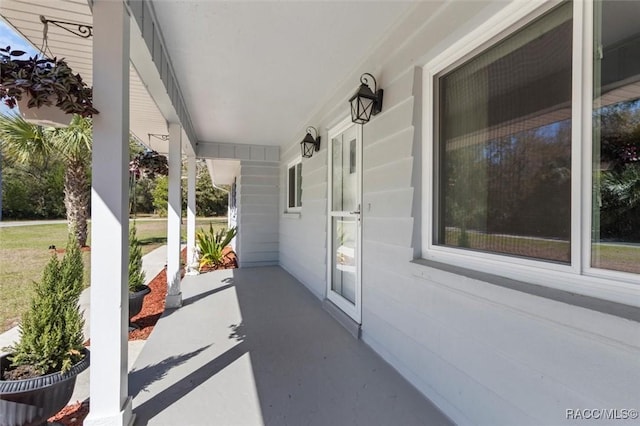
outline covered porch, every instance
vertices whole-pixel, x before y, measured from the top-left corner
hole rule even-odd
[[[318,300],[299,282],[279,266],[218,271],[185,278],[182,283],[183,305],[180,309],[167,310],[156,326],[129,376],[129,393],[132,397],[136,425],[207,425],[214,424],[237,425],[391,425],[444,425],[452,422],[361,340],[356,340],[325,311]]]
[[[592,408],[636,423],[640,376],[640,275],[592,263],[599,222],[590,216],[599,209],[594,175],[602,170],[592,156],[600,143],[593,133],[593,88],[599,68],[612,70],[613,82],[602,81],[602,106],[625,100],[638,103],[639,62],[634,59],[619,68],[592,61],[594,41],[610,47],[603,58],[637,58],[637,20],[623,27],[616,22],[639,11],[633,2],[484,1],[276,2],[121,0],[3,0],[0,14],[36,46],[43,44],[39,15],[93,25],[93,38],[80,41],[52,28],[48,46],[89,78],[99,115],[93,119],[92,255],[91,410],[84,424],[91,426],[141,424],[275,424],[436,424],[448,422],[429,399],[458,424],[572,424]],[[444,136],[439,133],[441,110],[450,102],[439,83],[465,63],[481,64],[482,85],[461,74],[459,96],[496,89],[481,103],[487,107],[468,122],[483,124],[463,131],[484,162],[486,135],[504,137],[566,120],[570,103],[572,126],[553,130],[565,162],[548,174],[564,191],[558,200],[565,214],[566,260],[470,247],[467,241],[447,242],[447,217],[459,210],[440,211],[450,181],[443,174]],[[127,375],[127,144],[130,131],[169,157],[168,308],[131,372]],[[207,159],[214,182],[230,183],[231,225],[238,225],[236,244],[241,269],[180,279],[181,159],[187,156],[187,253],[195,246],[195,159]],[[366,125],[352,124],[349,99],[367,74],[384,90],[384,109]],[[338,290],[342,308],[364,340],[356,340],[321,308]],[[544,94],[530,109],[513,109],[507,99],[524,99],[562,74],[562,92]],[[560,209],[541,202],[546,211],[535,233],[515,233],[537,247],[550,239],[538,232]],[[522,163],[555,164],[541,133],[533,139],[544,149],[538,157],[523,149]],[[318,145],[311,158],[301,153],[300,142],[309,128],[316,130]],[[541,69],[506,86],[503,76],[536,63]],[[458,181],[489,185],[485,166]],[[546,59],[547,46],[563,46],[558,64]],[[592,33],[598,21],[611,32],[608,40]],[[485,80],[485,67],[498,70],[492,80]],[[514,57],[513,69],[501,64],[506,57]],[[603,5],[613,5],[606,15],[598,16]],[[636,248],[628,257],[636,268]],[[520,170],[515,161],[504,170]],[[460,100],[461,112],[472,107]],[[150,138],[160,134],[163,146]]]

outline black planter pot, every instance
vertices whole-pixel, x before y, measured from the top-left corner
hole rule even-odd
[[[66,374],[54,373],[34,378],[21,380],[0,380],[0,426],[27,426],[46,425],[47,419],[54,415],[67,405],[73,393],[77,375],[89,367],[89,350],[83,348],[84,358],[70,369]],[[8,354],[0,357],[0,371],[4,371],[9,365]]]
[[[137,292],[129,292],[129,322],[136,315],[141,311],[144,297],[152,290],[146,285],[145,288]]]

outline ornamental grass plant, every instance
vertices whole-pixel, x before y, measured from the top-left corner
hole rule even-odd
[[[210,223],[208,232],[201,229],[196,233],[196,237],[200,254],[200,268],[212,266],[216,267],[222,264],[224,260],[224,249],[236,235],[237,231],[236,227],[214,231],[212,223]]]

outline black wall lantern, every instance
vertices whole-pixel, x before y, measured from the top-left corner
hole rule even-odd
[[[314,152],[320,150],[320,143],[321,139],[318,135],[317,129],[311,126],[306,129],[306,134],[304,138],[299,145],[301,145],[302,157],[311,158]],[[315,137],[311,134],[312,130],[315,134]]]
[[[379,113],[382,109],[383,89],[377,89],[377,83],[374,77],[368,73],[364,73],[360,78],[361,84],[359,88],[349,101],[351,105],[351,114],[353,123],[364,124],[370,120],[371,116]],[[372,80],[374,87],[372,92],[370,86],[370,79]]]

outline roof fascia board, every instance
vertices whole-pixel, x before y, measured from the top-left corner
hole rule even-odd
[[[242,144],[211,142],[205,142],[199,141],[197,145],[198,148],[197,153],[198,158],[215,159],[231,159],[252,161],[275,162],[280,162],[280,147],[268,145]]]
[[[197,155],[197,138],[181,91],[156,18],[152,2],[145,0],[126,0],[126,4],[129,10],[131,18],[131,45],[130,52],[131,62],[160,110],[168,122],[179,122],[183,128],[189,143],[184,145],[187,155]]]

